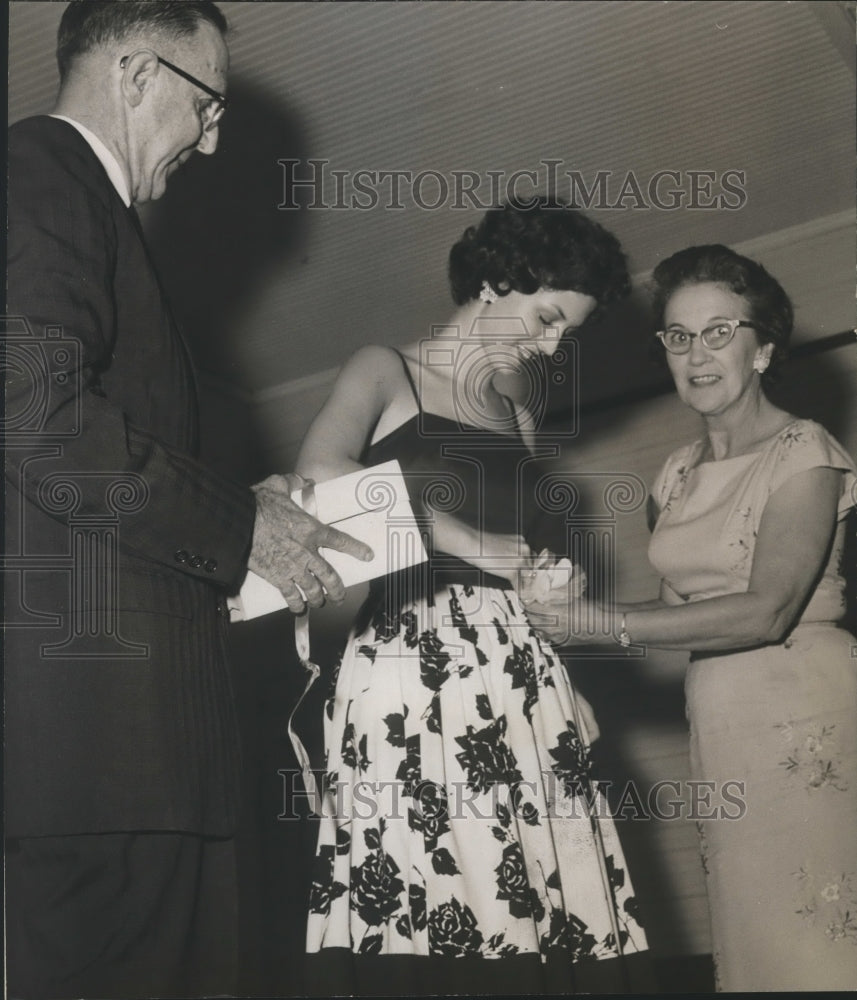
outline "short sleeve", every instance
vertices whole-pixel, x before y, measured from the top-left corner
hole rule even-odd
[[[654,481],[651,492],[652,497],[657,505],[658,510],[662,512],[668,509],[671,501],[678,497],[685,482],[691,465],[692,454],[697,445],[693,444],[678,449],[670,454]]]
[[[800,420],[789,426],[779,438],[773,459],[769,493],[773,493],[789,479],[795,475],[814,468],[833,468],[843,472],[837,516],[842,520],[857,503],[857,479],[854,461],[837,441],[818,423],[808,420]]]

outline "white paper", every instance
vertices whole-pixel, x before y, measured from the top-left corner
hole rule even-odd
[[[374,560],[366,562],[329,548],[320,548],[320,553],[338,573],[347,587],[424,562],[427,556],[412,510],[399,463],[394,460],[314,485],[315,515],[319,520],[363,541],[373,549]],[[228,600],[231,620],[249,619],[285,608],[287,604],[279,589],[249,570],[239,595]],[[292,499],[302,507],[302,490],[292,493]]]

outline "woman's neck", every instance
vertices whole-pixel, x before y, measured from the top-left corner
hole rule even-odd
[[[421,404],[424,410],[492,429],[500,425],[516,426],[516,407],[506,384],[508,373],[493,368],[490,357],[485,353],[486,341],[479,327],[482,303],[468,303],[457,309],[448,322],[429,342],[418,341],[399,349],[410,360],[417,377]]]
[[[777,433],[793,419],[788,413],[773,405],[760,391],[756,396],[747,398],[725,413],[705,417],[710,453],[716,461],[755,452],[760,444]]]

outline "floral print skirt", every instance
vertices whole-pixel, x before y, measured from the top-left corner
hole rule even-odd
[[[729,783],[731,807],[699,822],[718,989],[725,991],[853,990],[857,984],[857,640],[845,631],[826,624],[799,625],[784,643],[756,650],[694,660],[687,675],[686,691],[691,733],[691,776],[710,789],[715,802]]]
[[[589,741],[597,734],[589,707],[573,690],[561,662],[533,631],[514,591],[449,585],[429,603],[419,598],[394,611],[380,606],[367,627],[348,641],[325,718],[326,778],[308,926],[308,952],[323,962],[344,949],[352,961],[409,957],[459,962],[500,973],[506,960],[536,972],[549,961],[564,970],[558,992],[581,987],[575,969],[620,966],[647,949],[616,831],[589,779]]]

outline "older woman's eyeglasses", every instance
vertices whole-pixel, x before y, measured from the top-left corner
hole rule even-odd
[[[203,102],[198,109],[204,131],[210,131],[218,124],[226,109],[228,102],[225,96],[202,82],[189,73],[155,53],[159,63],[186,80],[210,96],[210,100]],[[120,67],[124,68],[129,57],[125,56],[120,61]]]
[[[693,339],[699,337],[703,345],[710,350],[719,350],[726,346],[734,337],[737,328],[742,327],[756,328],[755,323],[739,319],[730,319],[720,321],[707,327],[698,333],[690,332],[680,328],[672,328],[662,331],[658,331],[656,335],[668,352],[679,355],[688,353],[691,349]]]

